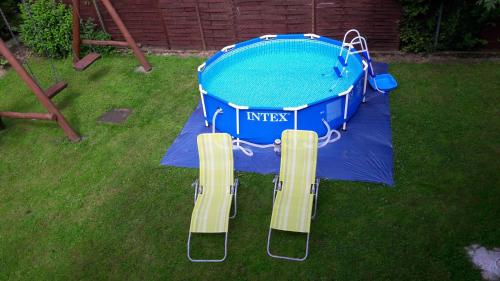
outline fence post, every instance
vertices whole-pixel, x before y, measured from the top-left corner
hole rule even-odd
[[[311,0],[312,2],[312,33],[315,34],[316,32],[316,0]]]
[[[204,33],[202,24],[201,19],[199,6],[199,2],[200,1],[196,0],[195,3],[196,12],[199,29],[202,42],[203,48],[203,50],[206,50],[207,48]]]
[[[160,5],[160,0],[155,0],[157,12],[159,13],[159,14],[161,21],[163,31],[166,39],[167,47],[168,49],[172,49],[170,40],[169,35],[168,28],[166,24],[164,15],[162,9]]]

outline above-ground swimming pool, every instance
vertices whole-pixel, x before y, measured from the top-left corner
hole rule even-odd
[[[207,126],[213,124],[218,131],[230,133],[235,139],[257,144],[269,144],[280,138],[283,130],[290,129],[311,130],[317,132],[320,137],[331,133],[331,129],[335,129],[345,125],[347,121],[355,114],[366,90],[366,64],[358,54],[351,54],[344,69],[339,57],[342,42],[312,34],[298,35],[267,35],[223,48],[198,68],[199,85],[203,109]],[[343,68],[340,78],[334,71],[335,66]]]

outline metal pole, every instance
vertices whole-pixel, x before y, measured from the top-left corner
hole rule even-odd
[[[346,131],[347,118],[348,114],[348,109],[349,97],[349,93],[347,93],[346,96],[345,100],[344,115],[344,122],[342,126],[342,130]]]
[[[240,131],[240,120],[239,116],[240,112],[239,113],[239,108],[236,108],[236,128],[237,142],[237,146],[241,145],[240,144],[240,137],[239,139]]]
[[[441,21],[444,5],[444,0],[442,0],[440,4],[440,8],[439,9],[437,22],[434,39],[433,51],[435,51],[437,47],[440,30]]]
[[[105,7],[122,34],[138,60],[139,60],[144,69],[144,71],[149,72],[152,68],[151,66],[138,46],[136,42],[129,32],[128,30],[115,9],[109,0],[101,0],[101,1]]]
[[[21,78],[35,95],[39,101],[47,110],[51,114],[55,115],[55,120],[63,130],[67,136],[71,141],[79,141],[80,139],[79,135],[74,131],[61,113],[57,108],[51,101],[44,93],[44,92],[28,73],[20,63],[14,56],[7,47],[3,40],[0,39],[0,52],[5,58]]]

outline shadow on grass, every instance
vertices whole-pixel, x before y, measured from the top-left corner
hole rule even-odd
[[[103,66],[105,67],[100,67],[100,68],[93,72],[88,76],[88,80],[92,82],[96,82],[107,76],[110,72],[111,68],[108,66]]]
[[[224,241],[225,233],[211,233],[207,234],[203,233],[194,233],[191,235],[190,252],[191,258],[199,260],[200,259],[209,260],[222,259],[224,256]],[[185,239],[186,249],[187,254],[187,238],[188,234],[187,233]],[[230,249],[228,244],[228,257],[230,254]],[[228,241],[230,238],[229,234]]]
[[[79,97],[81,94],[81,92],[71,91],[66,91],[62,93],[61,92],[61,96],[58,101],[54,101],[59,110],[62,110],[73,104],[74,104],[75,99]]]

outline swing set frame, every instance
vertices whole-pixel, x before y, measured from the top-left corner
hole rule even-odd
[[[40,120],[45,120],[57,122],[71,142],[79,142],[81,138],[72,127],[51,99],[65,89],[68,84],[58,78],[55,84],[46,90],[42,88],[29,67],[26,69],[23,65],[14,55],[9,49],[5,42],[0,37],[0,53],[8,62],[22,80],[28,87],[48,113],[44,113],[0,111],[0,130],[5,128],[2,117],[6,118]],[[101,54],[91,53],[80,59],[80,46],[83,44],[90,45],[127,47],[131,48],[134,54],[141,64],[143,68],[144,72],[150,72],[152,68],[115,9],[109,0],[99,0],[104,6],[126,41],[102,40],[91,40],[81,39],[80,32],[80,0],[72,0],[73,10],[73,16],[72,27],[73,39],[72,43],[74,68],[78,71],[83,71],[99,58]],[[17,41],[3,12],[0,10],[2,18],[6,23],[13,38]],[[93,0],[95,8],[101,22],[102,28],[105,28],[97,3]],[[27,5],[27,9],[31,16],[29,7],[24,0],[22,4]],[[54,73],[56,71],[52,65]]]
[[[1,118],[4,117],[19,119],[24,119],[45,120],[57,122],[68,138],[73,142],[78,142],[81,138],[74,130],[57,107],[51,100],[55,96],[67,87],[67,83],[62,81],[55,84],[47,90],[43,90],[36,80],[32,77],[24,67],[15,57],[1,38],[0,41],[0,54],[8,61],[11,66],[36,97],[42,106],[46,109],[48,113],[29,113],[0,111],[0,129],[6,128],[2,122]]]
[[[51,59],[50,61],[53,73],[56,77],[56,80],[54,84],[46,90],[42,88],[27,61],[26,62],[27,70],[9,49],[6,43],[0,38],[0,54],[5,58],[21,79],[25,83],[48,113],[30,113],[7,111],[0,111],[0,130],[6,128],[2,121],[2,117],[18,119],[47,120],[57,122],[60,127],[64,132],[71,142],[77,142],[82,138],[77,134],[57,107],[51,100],[55,96],[65,89],[69,85],[64,81],[62,81]],[[3,11],[0,8],[0,15],[7,27],[14,42],[18,45],[20,45]],[[22,1],[26,8],[31,18],[31,10],[28,4],[24,1]]]
[[[75,70],[80,71],[84,70],[93,63],[100,58],[100,55],[96,53],[90,53],[81,59],[80,48],[82,44],[86,45],[125,47],[129,47],[133,52],[135,56],[139,61],[143,68],[144,72],[148,72],[152,70],[152,67],[140,49],[139,46],[128,30],[126,26],[110,1],[111,0],[99,0],[104,6],[111,18],[118,28],[125,40],[126,41],[102,40],[95,40],[81,39],[80,30],[80,22],[81,18],[80,9],[81,0],[72,0],[73,12],[72,30],[73,36],[72,46],[73,52],[73,61]],[[96,0],[93,0],[94,6],[101,22],[102,28],[105,28]]]

